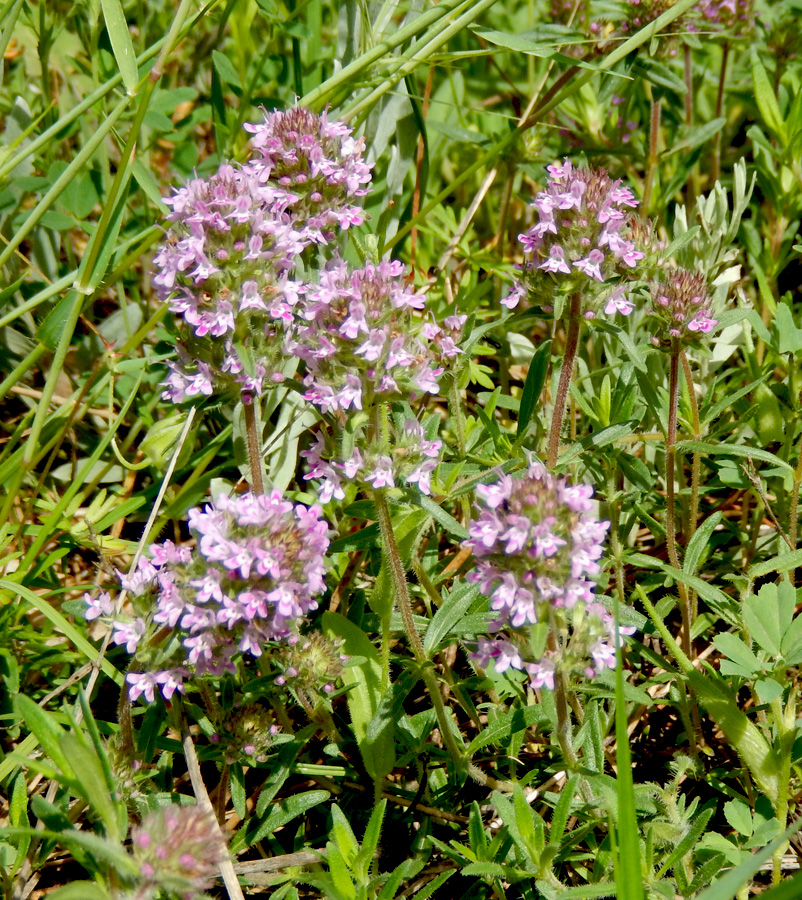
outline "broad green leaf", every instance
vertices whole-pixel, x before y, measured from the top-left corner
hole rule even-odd
[[[75,772],[69,760],[62,747],[62,739],[67,733],[55,720],[49,713],[24,694],[20,694],[15,699],[18,711],[30,730],[35,736],[47,757],[67,776],[71,779],[75,779]]]
[[[452,628],[462,619],[476,600],[479,593],[478,586],[461,583],[450,593],[444,596],[442,604],[431,620],[426,632],[424,642],[424,650],[429,657],[437,650],[442,639],[451,633]]]
[[[267,817],[255,827],[253,818],[245,827],[247,847],[252,845],[314,807],[330,799],[331,795],[328,791],[320,790],[313,790],[295,794],[274,805]]]
[[[751,812],[749,806],[741,800],[731,800],[725,804],[723,810],[724,816],[732,828],[739,834],[745,837],[749,837],[752,835],[754,826]]]
[[[49,900],[109,900],[109,895],[105,888],[99,883],[90,881],[76,881],[53,892],[48,894]]]
[[[778,304],[775,319],[776,328],[779,338],[778,350],[781,354],[796,353],[802,350],[802,328],[796,326],[791,310],[785,302]]]
[[[802,828],[802,818],[799,818],[781,835],[746,860],[727,872],[698,896],[695,900],[733,900],[761,867],[785,842]],[[796,877],[761,895],[770,900],[796,900],[799,895],[799,881]],[[796,893],[775,893],[780,889],[793,882]]]
[[[696,451],[709,456],[733,456],[743,458],[749,458],[769,463],[793,473],[793,467],[772,453],[758,448],[751,448],[740,445],[728,444],[712,444],[704,442],[688,440],[689,441],[680,441],[675,445],[677,452],[692,452]]]
[[[767,584],[762,587],[757,595],[750,595],[744,603],[743,614],[744,622],[752,637],[763,650],[774,657],[779,656],[781,652],[782,637],[790,625],[793,617],[796,596],[793,588],[786,581],[780,585]],[[780,588],[784,585],[787,590]]]
[[[242,91],[242,85],[239,76],[230,60],[224,54],[217,50],[212,50],[212,57],[214,66],[222,81],[229,85]]]
[[[332,824],[329,839],[335,843],[342,854],[346,864],[350,868],[359,850],[359,844],[347,819],[337,804],[333,804],[331,808]]]
[[[417,492],[410,492],[409,498],[411,502],[419,506],[427,512],[436,521],[446,529],[446,531],[459,540],[464,540],[468,538],[468,532],[455,518],[445,511],[442,507],[429,497]]]
[[[127,92],[131,97],[137,93],[138,79],[137,64],[133,44],[121,0],[100,0],[104,18],[114,56]]]
[[[359,664],[346,667],[342,677],[344,684],[352,687],[346,695],[355,735],[369,773],[374,777],[382,777],[391,771],[394,751],[392,731],[385,731],[370,744],[366,741],[370,724],[380,705],[382,698],[381,693],[382,671],[378,652],[365,633],[356,625],[337,613],[325,611],[322,619],[323,629],[329,636],[343,639],[342,650],[345,654],[362,660]]]
[[[540,345],[535,352],[530,363],[521,397],[516,435],[516,440],[522,437],[526,432],[544,385],[550,359],[551,347],[551,340],[547,340]]]
[[[756,564],[751,567],[748,571],[748,577],[753,580],[774,572],[779,572],[783,573],[788,572],[798,567],[802,566],[802,549],[798,549],[772,558]]]
[[[516,52],[547,59],[552,57],[556,53],[556,48],[547,44],[537,43],[515,34],[501,32],[481,27],[474,27],[470,30],[480,37],[493,44]]]
[[[92,750],[73,733],[64,733],[60,741],[65,756],[70,759],[76,773],[76,778],[83,791],[83,797],[100,819],[108,836],[112,839],[119,839],[116,808],[108,789],[100,761]]]
[[[722,668],[722,672],[726,674],[737,674],[743,677],[748,678],[762,671],[762,667],[758,659],[750,648],[738,637],[734,634],[724,632],[718,635],[713,640],[713,644],[720,653],[725,654],[735,665],[735,672],[729,672]]]

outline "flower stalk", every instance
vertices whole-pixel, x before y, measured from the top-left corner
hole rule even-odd
[[[575,293],[571,298],[567,329],[565,349],[562,362],[559,382],[553,410],[548,442],[547,459],[547,467],[550,471],[555,468],[559,452],[560,436],[565,413],[566,402],[571,381],[578,347],[581,324],[581,318],[580,314],[581,302],[579,293]]]

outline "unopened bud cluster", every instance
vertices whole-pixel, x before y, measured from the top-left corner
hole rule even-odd
[[[649,310],[652,320],[657,324],[658,332],[650,338],[654,346],[669,349],[678,342],[687,343],[698,342],[711,332],[719,322],[712,314],[712,301],[705,277],[699,273],[693,273],[683,269],[675,269],[664,273],[663,280],[652,283]]]
[[[139,871],[142,888],[152,890],[151,897],[158,896],[160,891],[189,900],[193,900],[211,887],[220,865],[227,853],[219,827],[211,815],[195,806],[166,806],[149,813],[132,832],[131,852]]]
[[[583,484],[573,485],[548,473],[540,463],[532,462],[523,477],[514,478],[504,473],[495,484],[476,487],[481,502],[479,515],[469,524],[469,539],[465,542],[477,559],[476,569],[468,577],[489,600],[496,618],[491,624],[491,636],[480,638],[475,658],[484,666],[492,659],[499,673],[510,667],[526,671],[532,687],[553,687],[557,667],[568,673],[577,671],[589,677],[615,665],[614,624],[604,606],[594,598],[594,578],[600,571],[600,559],[609,522],[599,521],[593,510],[591,486]]]
[[[222,759],[228,764],[241,762],[249,764],[266,762],[276,737],[281,730],[272,711],[260,703],[241,703],[217,716],[214,722],[215,731],[210,738],[211,742],[220,751]]]
[[[334,691],[335,683],[341,676],[348,657],[340,652],[340,644],[317,631],[306,635],[293,637],[276,655],[275,660],[282,670],[282,674],[275,680],[277,684],[285,684],[291,687],[297,684],[306,692],[314,691],[329,694]]]
[[[333,238],[334,232],[364,222],[362,208],[351,201],[366,195],[371,181],[371,167],[364,160],[364,138],[355,139],[345,123],[329,121],[326,111],[319,115],[301,106],[284,111],[267,113],[262,123],[244,125],[245,130],[252,134],[251,145],[254,152],[246,168],[261,182],[270,182],[292,193],[294,200],[289,210],[289,217],[310,241],[325,243]]]

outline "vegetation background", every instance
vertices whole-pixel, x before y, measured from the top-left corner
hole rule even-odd
[[[230,847],[216,895],[348,898],[657,898],[802,897],[796,835],[802,753],[798,700],[802,644],[798,588],[802,426],[799,225],[802,208],[802,3],[774,2],[463,0],[150,2],[5,0],[0,9],[2,63],[0,169],[0,487],[0,716],[2,720],[0,879],[5,897],[67,900],[180,895],[181,885],[140,886],[128,832],[157,807],[211,799]],[[388,256],[404,260],[438,320],[456,311],[469,317],[452,388],[428,403],[447,450],[432,499],[398,494],[390,507],[426,658],[416,660],[398,615],[375,599],[393,592],[371,497],[354,495],[325,507],[334,529],[327,591],[306,632],[337,634],[351,660],[332,693],[251,683],[246,697],[264,715],[245,725],[265,744],[262,759],[223,758],[202,700],[133,705],[134,755],[126,757],[117,700],[129,661],[101,624],[85,622],[83,593],[114,582],[140,548],[160,536],[187,542],[186,511],[248,476],[242,417],[223,403],[207,403],[192,416],[161,399],[167,361],[175,355],[175,324],[151,286],[153,255],[165,237],[166,198],[181,183],[248,155],[246,124],[295,103],[345,122],[363,137],[374,174],[364,224],[341,236],[341,253],[353,265]],[[566,159],[601,167],[631,186],[669,255],[706,276],[720,323],[709,345],[688,349],[685,375],[673,379],[643,309],[618,322],[600,318],[582,332],[557,471],[593,485],[610,530],[599,592],[619,598],[621,621],[636,627],[614,671],[572,684],[570,759],[552,691],[531,689],[512,673],[479,668],[467,654],[487,623],[487,601],[464,579],[471,563],[462,547],[476,484],[545,452],[567,333],[543,308],[504,310],[535,198],[547,180],[545,165]],[[265,467],[270,483],[308,504],[316,500],[299,460],[316,417],[289,391],[264,403]],[[450,755],[426,678],[432,678],[459,747]],[[380,690],[382,634],[391,650],[392,684]],[[224,713],[235,709],[223,680],[206,688]],[[696,608],[678,646],[683,602]],[[678,398],[677,434],[670,436],[672,396]]]

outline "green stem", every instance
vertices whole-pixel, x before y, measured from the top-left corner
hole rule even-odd
[[[666,534],[668,555],[672,566],[677,569],[681,569],[677,550],[676,535],[675,462],[679,384],[679,362],[680,346],[674,339],[670,358],[668,430],[666,436]],[[683,652],[690,659],[693,654],[691,632],[693,616],[691,601],[685,584],[677,583],[682,623],[680,638]],[[687,732],[691,753],[695,755],[698,718],[698,710],[691,705],[686,686],[680,682],[680,712]]]
[[[430,666],[420,637],[414,623],[412,607],[407,580],[394,532],[385,489],[375,489],[373,494],[383,545],[388,562],[396,601],[406,635],[415,659],[419,664],[422,677],[436,713],[439,726],[446,748],[456,763],[462,763],[463,753],[457,745],[452,730],[436,679]]]
[[[729,41],[724,41],[722,48],[722,56],[714,118],[720,118],[723,106],[723,97],[725,85],[729,51]],[[712,166],[711,167],[711,180],[713,184],[719,179],[721,162],[721,143],[722,129],[719,129],[714,138]]]
[[[641,208],[647,215],[650,209],[653,189],[658,163],[658,150],[661,106],[659,100],[651,99],[649,147],[648,165]]]
[[[457,372],[450,372],[449,404],[452,420],[455,425],[459,463],[467,459],[467,441],[464,412],[458,384]],[[466,524],[470,518],[470,500],[467,494],[462,494],[460,500],[464,520]]]
[[[581,324],[581,298],[579,293],[575,293],[571,298],[565,348],[552,418],[548,442],[547,461],[547,468],[553,470],[556,464],[559,450],[560,436],[568,393],[573,373]]]
[[[701,454],[694,450],[692,457],[691,501],[688,520],[688,539],[692,538],[696,530],[698,522],[701,472]],[[690,366],[684,350],[680,350],[680,357],[689,394],[694,441],[702,441],[698,404]],[[690,626],[692,629],[698,614],[698,597],[696,591],[687,588]]]

